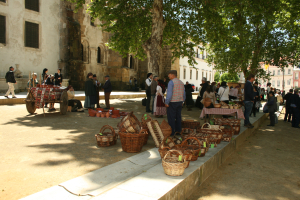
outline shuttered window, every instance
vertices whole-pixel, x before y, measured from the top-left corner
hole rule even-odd
[[[2,2],[6,3],[6,0],[0,0],[0,2]]]
[[[0,43],[4,43],[5,45],[6,41],[6,17],[1,15],[0,16]]]
[[[25,8],[31,10],[38,12],[39,12],[39,0],[25,0]]]
[[[25,45],[26,47],[39,48],[39,24],[29,22],[25,22]]]

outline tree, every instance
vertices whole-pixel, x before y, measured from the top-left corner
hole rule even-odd
[[[189,59],[189,64],[193,66],[195,62],[194,55],[195,53],[193,47],[203,41],[203,30],[197,26],[197,10],[201,3],[190,0],[181,1],[167,0],[133,0],[129,1],[119,0],[94,0],[89,2],[87,11],[94,19],[98,18],[102,22],[101,26],[103,30],[112,33],[108,45],[109,47],[124,56],[128,55],[129,53],[142,60],[148,57],[149,61],[148,71],[159,75],[159,67],[161,64],[161,58],[162,48],[167,45],[170,46],[173,56],[174,57],[187,56]],[[81,8],[86,4],[86,0],[68,0],[75,3],[77,9]]]
[[[227,73],[223,73],[220,78],[220,81],[223,82],[223,81],[228,82],[232,82],[237,83],[239,80],[239,78],[237,74],[236,73],[234,74]]]
[[[270,45],[279,42],[275,34],[281,32],[285,39],[281,41],[281,46],[285,47],[289,47],[285,52],[289,51],[293,56],[295,60],[299,60],[299,54],[294,53],[299,49],[299,37],[296,37],[297,32],[299,36],[299,4],[296,3],[296,0],[267,0],[263,1],[259,0],[236,0],[232,1],[222,0],[210,0],[203,4],[199,11],[199,26],[203,26],[206,32],[206,38],[209,43],[211,55],[207,58],[209,63],[214,63],[216,69],[229,72],[230,73],[243,72],[246,78],[250,72],[254,74],[259,78],[268,78],[269,75],[261,68],[260,63],[267,60],[271,60],[275,59],[270,50]],[[292,41],[295,45],[290,45]]]
[[[220,73],[217,71],[214,75],[214,80],[215,82],[219,82],[220,80]]]

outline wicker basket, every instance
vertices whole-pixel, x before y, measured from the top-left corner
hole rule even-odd
[[[159,152],[162,159],[163,159],[165,155],[166,155],[169,150],[172,150],[168,147],[162,147],[158,149]]]
[[[126,132],[124,129],[119,131],[119,136],[120,138],[123,151],[130,153],[136,153],[141,151],[144,143],[145,137],[145,135],[143,134],[135,134]],[[143,131],[142,129],[141,131]]]
[[[206,123],[202,125],[201,129],[205,129],[218,130],[219,130],[223,128],[219,125],[211,125],[208,123]]]
[[[165,138],[169,137],[172,133],[172,129],[170,125],[164,120],[163,120],[160,126],[162,132],[164,136],[164,138]]]
[[[143,145],[146,145],[148,140],[149,136],[148,130],[145,129],[141,129],[140,134],[143,134],[144,136],[144,140]]]
[[[214,121],[214,123],[219,125],[224,124],[229,124],[233,127],[234,131],[234,135],[238,135],[240,131],[240,127],[241,121],[239,119],[235,119],[219,118],[215,118]]]
[[[182,128],[183,128],[198,129],[196,128],[200,127],[200,122],[197,122],[193,120],[186,120],[181,122]]]
[[[195,133],[194,129],[188,128],[183,128],[181,132],[181,135],[184,135],[182,136],[187,135],[191,135]]]
[[[168,138],[164,138],[162,144],[161,142],[162,145],[160,146],[168,147],[172,149],[173,148],[177,145],[176,144],[173,140],[172,137],[166,137]]]
[[[198,159],[199,153],[201,150],[201,143],[197,138],[193,137],[189,137],[183,141],[181,145],[176,146],[176,149],[183,151],[186,150],[190,151],[192,155],[191,161],[196,161]],[[199,144],[195,144],[195,140],[197,143]]]
[[[169,150],[171,151],[168,151],[162,160],[162,165],[164,169],[165,174],[166,174],[170,176],[181,176],[184,172],[185,168],[188,166],[187,161],[183,158],[182,157],[182,161],[178,161],[178,156],[180,155],[183,156],[182,152],[174,150]],[[167,156],[170,154],[174,154],[179,155],[177,156]]]
[[[154,120],[147,122],[147,126],[152,137],[155,143],[155,146],[158,147],[159,147],[160,144],[163,140],[164,136],[159,125],[158,121],[157,120]]]
[[[141,119],[141,124],[143,129],[147,129],[148,131],[147,122],[148,122],[152,120],[152,119],[148,114],[144,114]]]
[[[201,147],[201,151],[200,149],[198,156],[200,157],[204,157],[206,153],[206,148],[205,147]]]
[[[141,129],[141,125],[139,121],[133,113],[134,112],[130,112],[127,116],[124,117],[118,125],[119,129],[121,129],[125,128],[126,130],[126,132],[135,133],[139,133]]]
[[[174,132],[176,133],[172,136],[171,137],[175,144],[177,145],[181,144],[184,139],[182,135],[180,135],[182,134],[178,132]]]
[[[104,125],[100,130],[99,134],[97,134],[95,135],[98,147],[106,147],[110,146],[115,145],[117,141],[117,137],[114,130],[111,126],[107,125]],[[107,131],[108,130],[110,131]]]

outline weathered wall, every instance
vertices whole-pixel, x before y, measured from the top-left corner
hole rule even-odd
[[[9,66],[13,66],[16,68],[15,64],[19,64],[19,69],[24,75],[28,77],[30,71],[40,74],[42,73],[43,68],[48,68],[50,73],[54,73],[57,71],[59,58],[59,38],[60,16],[60,0],[40,1],[40,12],[37,12],[25,9],[25,0],[9,0],[6,4],[2,3],[0,5],[0,14],[6,16],[6,33],[7,41],[6,45],[0,48],[0,77],[5,77],[5,75],[8,70]],[[24,47],[24,37],[25,21],[33,22],[39,24],[39,49]]]

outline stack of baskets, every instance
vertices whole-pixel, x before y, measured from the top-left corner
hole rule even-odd
[[[214,120],[214,124],[220,125],[221,124],[229,124],[233,127],[234,131],[234,135],[238,135],[240,131],[240,125],[241,121],[239,119],[235,119],[219,118],[215,118]]]
[[[181,122],[182,128],[183,128],[198,129],[196,128],[200,127],[200,122],[199,122],[192,120],[186,120]]]

